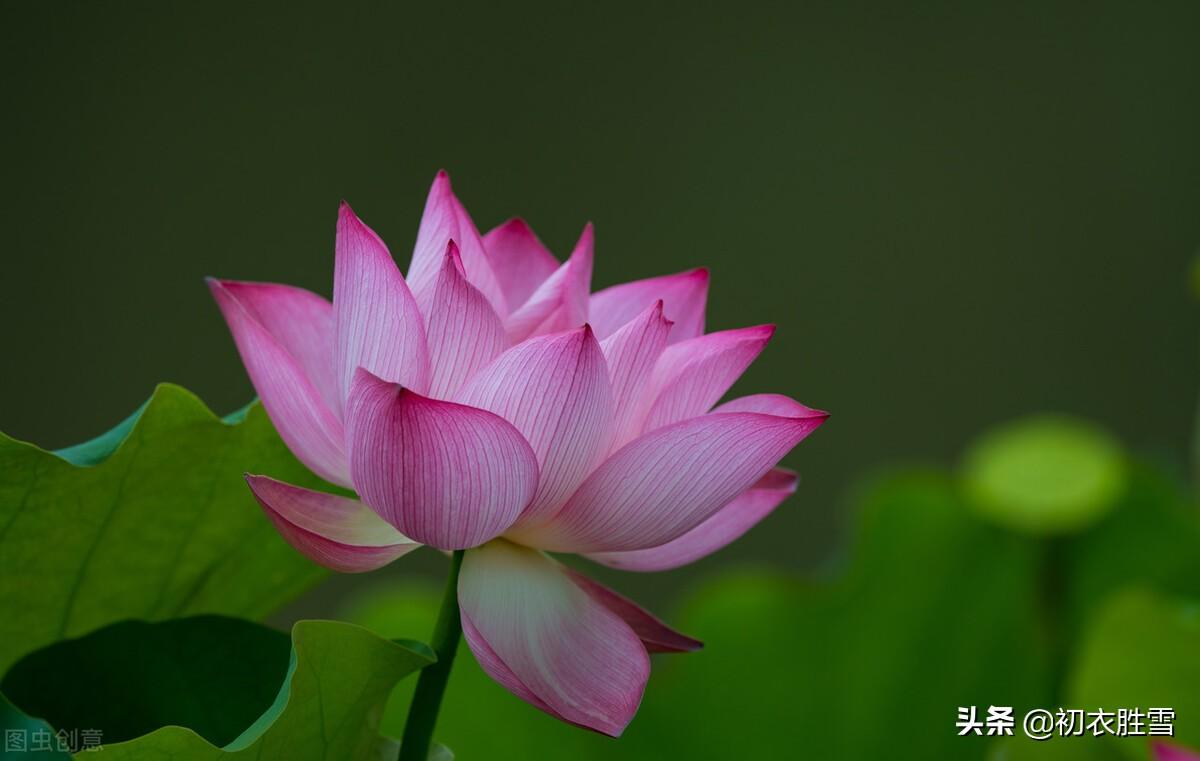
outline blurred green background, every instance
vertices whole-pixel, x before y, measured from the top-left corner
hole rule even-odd
[[[949,517],[955,511],[921,507],[959,499],[941,479],[896,499],[910,515],[887,536],[907,537],[890,556],[868,553],[833,593],[756,575],[701,581],[719,567],[755,564],[804,570],[831,566],[851,544],[852,492],[864,473],[902,461],[953,463],[980,431],[1027,412],[1054,411],[1091,418],[1177,482],[1184,474],[1198,388],[1194,307],[1186,278],[1200,239],[1200,4],[803,3],[768,10],[741,4],[528,5],[135,3],[6,3],[0,28],[5,269],[0,296],[7,362],[0,380],[0,430],[52,449],[87,439],[124,418],[164,379],[186,385],[220,413],[242,406],[253,393],[202,276],[281,281],[330,294],[335,204],[346,197],[405,266],[429,181],[444,166],[481,228],[519,213],[563,256],[586,220],[597,224],[596,287],[705,264],[712,268],[711,329],[775,321],[781,330],[734,392],[779,391],[833,412],[832,421],[784,462],[802,472],[801,491],[761,528],[698,567],[652,576],[619,576],[621,591],[674,610],[710,642],[700,671],[666,665],[622,749],[662,758],[657,737],[687,737],[713,755],[737,753],[737,734],[693,732],[695,716],[671,714],[672,695],[698,695],[743,673],[746,639],[770,643],[749,665],[765,675],[786,660],[788,678],[761,687],[771,711],[738,720],[787,726],[808,738],[830,726],[822,713],[843,710],[818,757],[882,757],[906,720],[855,739],[853,715],[877,715],[920,694],[918,721],[951,731],[954,701],[1034,703],[1105,694],[1045,675],[1043,643],[1026,647],[1044,562],[1041,545]],[[1109,576],[1179,557],[1195,535],[1194,504],[1171,487],[1119,511],[1077,557],[1088,611],[1119,581],[1096,577],[1140,524],[1151,538]],[[336,578],[280,616],[351,614],[395,635],[426,636],[425,587],[390,591],[378,580]],[[499,693],[468,664],[455,679],[447,735],[475,758],[469,710],[483,700],[513,720],[508,750],[535,736],[583,754],[611,750]],[[1170,595],[1200,593],[1187,564],[1149,573]],[[345,607],[362,588],[414,605],[380,619],[378,602]],[[434,553],[421,553],[388,570],[392,579],[442,569]],[[955,546],[961,531],[969,539],[943,567],[921,570],[911,558]],[[1174,518],[1142,521],[1141,504],[1171,504]],[[809,666],[816,684],[842,684],[840,696],[805,692]],[[974,623],[930,639],[945,614]],[[1174,610],[1158,599],[1128,598],[1126,609]],[[909,625],[880,652],[868,634],[896,629]],[[856,620],[859,593],[885,608]],[[913,607],[894,619],[886,608],[893,594]],[[940,655],[958,671],[923,673]],[[726,613],[745,605],[748,630]],[[860,544],[880,535],[867,517]],[[815,620],[838,621],[831,630],[807,631]]]
[[[445,166],[481,228],[523,214],[561,256],[588,219],[598,226],[596,286],[706,264],[714,269],[709,322],[714,329],[771,321],[781,325],[773,344],[734,391],[774,390],[834,412],[832,421],[785,463],[803,472],[802,488],[764,531],[755,532],[724,557],[766,557],[797,567],[827,559],[851,477],[896,457],[946,459],[983,426],[1029,411],[1054,410],[1088,415],[1143,450],[1184,451],[1197,387],[1196,341],[1186,274],[1200,235],[1200,50],[1195,43],[1200,7],[1193,3],[1076,5],[1036,3],[795,4],[770,10],[745,4],[484,4],[270,3],[6,3],[0,28],[5,274],[0,296],[7,360],[0,387],[0,431],[53,448],[101,433],[138,406],[161,379],[184,384],[220,412],[240,407],[253,393],[202,276],[284,281],[330,293],[335,204],[345,196],[406,265],[428,183]]]

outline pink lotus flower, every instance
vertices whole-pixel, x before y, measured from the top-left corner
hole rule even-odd
[[[512,220],[481,236],[441,172],[432,184],[406,281],[380,238],[342,204],[337,225],[333,302],[289,285],[209,281],[261,401],[284,441],[302,462],[326,480],[357,491],[358,500],[311,491],[252,474],[248,484],[281,534],[308,558],[340,572],[376,569],[424,544],[443,550],[467,549],[457,588],[464,634],[481,667],[510,691],[552,716],[616,736],[637,711],[649,673],[649,653],[700,648],[630,601],[553,560],[543,552],[580,553],[602,564],[635,571],[663,570],[687,564],[737,539],[795,490],[796,476],[773,466],[828,416],[781,395],[753,395],[712,407],[765,347],[772,325],[703,334],[708,272],[702,269],[627,283],[590,294],[594,234],[589,224],[566,263],[558,263],[522,220]]]

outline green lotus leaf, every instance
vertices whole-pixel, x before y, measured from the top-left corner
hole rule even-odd
[[[395,756],[395,742],[378,732],[384,703],[398,681],[436,660],[428,646],[412,641],[388,641],[356,625],[329,621],[300,621],[293,627],[290,645],[286,635],[253,622],[210,615],[158,623],[120,622],[82,638],[59,643],[21,659],[3,680],[4,693],[25,713],[37,715],[56,728],[88,727],[102,731],[104,759],[169,759],[184,761],[248,758],[273,758],[300,761],[335,758],[355,761]]]
[[[1175,598],[1144,589],[1130,588],[1117,594],[1099,611],[1080,649],[1069,690],[1072,704],[1086,710],[1106,709],[1112,711],[1123,708],[1145,711],[1154,708],[1171,709],[1175,714],[1171,724],[1174,738],[1165,738],[1189,747],[1200,748],[1200,643],[1200,601]],[[1146,736],[1129,736],[1107,740],[1133,759],[1146,759],[1149,740]]]
[[[991,431],[974,444],[966,456],[963,479],[971,504],[985,517],[1007,527],[1034,534],[1057,534],[1074,532],[1090,525],[1115,505],[1126,484],[1126,461],[1119,444],[1105,432],[1087,422],[1059,416],[1039,416],[1019,420]]]
[[[1200,512],[1180,481],[1143,464],[1135,463],[1131,469],[1128,487],[1114,509],[1094,526],[1066,542],[1064,556],[1064,570],[1067,582],[1066,608],[1072,639],[1081,637],[1095,615],[1115,594],[1128,587],[1141,587],[1184,598],[1200,599]]]
[[[222,421],[186,390],[164,383],[138,412],[108,433],[89,443],[54,453],[0,434],[0,673],[30,650],[124,619],[154,620],[205,613],[261,618],[297,596],[326,574],[288,546],[263,516],[242,479],[244,471],[261,472],[301,485],[329,489],[289,454],[258,403]]]
[[[59,749],[56,731],[45,721],[31,716],[20,710],[7,699],[4,694],[0,693],[0,730],[3,736],[4,745],[0,747],[0,756],[7,758],[33,759],[35,761],[67,761],[72,757],[69,751]],[[69,734],[62,738],[65,743],[72,739]],[[77,733],[76,741],[81,742]]]
[[[161,622],[127,621],[109,625],[80,638],[61,641],[23,656],[2,678],[0,690],[26,713],[44,718],[59,728],[101,728],[105,744],[133,739],[166,725],[184,725],[217,746],[232,742],[269,707],[287,673],[291,645],[287,634],[249,621],[219,616],[200,616]]]

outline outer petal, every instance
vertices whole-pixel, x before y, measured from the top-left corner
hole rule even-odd
[[[298,363],[330,409],[336,411],[341,409],[334,361],[333,336],[334,327],[332,307],[329,301],[305,289],[285,285],[224,280],[219,283]]]
[[[753,412],[714,413],[673,424],[642,436],[615,453],[589,476],[553,520],[534,535],[521,537],[522,541],[553,551],[590,552],[629,551],[661,546],[687,533],[764,476],[785,454],[823,422],[827,415],[796,404],[791,417]]]
[[[734,383],[761,352],[774,333],[773,324],[707,334],[672,345],[665,350],[656,366],[650,382],[651,392],[655,397],[642,426],[643,432],[706,413]]]
[[[553,255],[542,243],[523,219],[513,218],[483,235],[483,244],[489,261],[510,309],[515,309],[521,306],[536,289],[559,267],[559,263]]]
[[[456,395],[456,401],[496,413],[513,424],[531,445],[540,466],[540,479],[535,497],[521,517],[521,524],[536,522],[565,501],[606,452],[613,407],[607,368],[600,348],[588,326],[570,332],[536,338],[513,347],[480,372]]]
[[[461,613],[461,624],[465,638],[477,661],[487,674],[502,686],[513,694],[537,708],[564,722],[580,725],[562,716],[530,690],[491,647],[484,636],[474,625],[471,620],[465,613]]]
[[[457,246],[451,241],[444,258],[443,266],[427,304],[421,305],[427,319],[427,335],[432,372],[430,394],[436,398],[448,398],[482,367],[501,353],[508,345],[508,340],[500,319],[484,296],[468,282],[463,272]]]
[[[494,538],[510,526],[533,495],[538,479],[537,462],[528,444],[512,425],[488,411],[424,397],[359,369],[347,405],[347,438],[354,484],[364,502],[405,535],[442,550],[469,548]]]
[[[620,617],[638,635],[648,652],[694,652],[703,648],[703,643],[674,630],[632,601],[607,587],[572,569],[563,569],[575,583],[595,600]]]
[[[397,382],[423,393],[429,388],[429,367],[424,324],[416,302],[386,247],[376,234],[358,219],[348,205],[343,203],[339,211],[336,246],[334,307],[337,363],[343,401],[348,394],[354,373],[360,366],[389,381]]]
[[[707,268],[699,268],[694,270],[616,285],[598,292],[591,297],[589,317],[599,338],[604,339],[659,299],[664,301],[666,317],[675,323],[669,339],[671,343],[703,334],[709,275]]]
[[[736,540],[773,511],[782,501],[795,492],[798,478],[794,472],[775,467],[752,486],[697,526],[676,539],[658,547],[627,552],[593,553],[587,556],[594,561],[619,569],[633,571],[663,571],[687,565],[724,547]]]
[[[570,258],[542,283],[530,297],[505,320],[506,329],[514,344],[531,336],[563,331],[581,326],[588,320],[588,303],[593,263],[594,240],[593,229],[590,222],[585,228]]]
[[[659,300],[637,317],[631,320],[600,343],[608,365],[613,391],[615,410],[613,426],[613,439],[609,450],[615,450],[637,436],[652,398],[649,393],[649,381],[657,361],[665,348],[671,324],[663,315],[663,302]]]
[[[349,472],[343,448],[343,425],[326,404],[317,388],[304,371],[300,363],[253,315],[223,282],[209,278],[209,287],[229,327],[251,380],[271,420],[290,450],[310,469],[325,479],[341,485],[349,485]]]
[[[448,174],[441,170],[435,178],[427,199],[407,277],[414,292],[420,294],[433,289],[448,242],[453,240],[459,247],[467,279],[484,294],[498,314],[507,314],[508,308],[501,288],[485,252],[483,242],[476,227],[462,204],[453,192]]]
[[[786,395],[770,393],[761,393],[737,398],[719,405],[713,409],[711,413],[744,412],[752,412],[789,417],[821,416],[827,414],[822,411],[800,404]]]
[[[649,673],[649,656],[636,635],[623,620],[574,583],[559,565],[539,552],[500,540],[468,552],[464,560],[458,590],[466,641],[487,673],[515,694],[560,719],[618,737],[638,709]]]
[[[272,522],[287,541],[300,552],[318,564],[343,573],[365,572],[381,567],[420,546],[397,531],[365,505],[356,500],[308,490],[263,476],[246,474],[246,479],[254,495]]]

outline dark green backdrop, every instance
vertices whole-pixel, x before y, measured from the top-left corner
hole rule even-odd
[[[2,93],[4,365],[0,429],[47,446],[66,445],[100,432],[136,407],[160,379],[184,383],[220,412],[242,405],[252,391],[202,280],[203,275],[282,281],[330,292],[335,204],[347,197],[406,265],[425,191],[436,169],[446,166],[481,227],[522,213],[561,255],[587,219],[598,225],[597,285],[707,264],[712,267],[711,327],[779,322],[776,340],[738,389],[782,391],[834,412],[831,422],[787,460],[805,476],[798,498],[726,557],[765,557],[798,566],[825,557],[844,496],[857,474],[889,461],[953,457],[980,427],[1029,411],[1060,410],[1094,417],[1137,446],[1183,459],[1197,387],[1195,317],[1185,277],[1200,237],[1200,6],[1193,4],[845,4],[756,11],[747,4],[546,4],[520,9],[503,4],[52,3],[6,3],[0,33]]]

